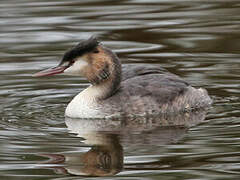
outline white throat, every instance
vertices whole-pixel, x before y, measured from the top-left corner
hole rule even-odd
[[[87,88],[85,89],[73,98],[73,99],[68,105],[66,109],[65,114],[67,117],[76,118],[104,118],[104,115],[101,110],[101,97],[105,97],[104,96],[108,90],[107,83],[106,84],[96,85],[91,85]]]

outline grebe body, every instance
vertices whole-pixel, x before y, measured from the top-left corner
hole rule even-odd
[[[61,62],[57,67],[42,71],[34,75],[37,76],[47,76],[61,73],[71,75],[77,75],[86,77],[91,84],[88,88],[85,89],[73,98],[66,108],[65,115],[72,118],[103,118],[137,116],[144,116],[158,114],[170,114],[209,107],[212,103],[212,101],[205,89],[201,88],[197,89],[191,86],[185,81],[178,76],[169,72],[157,65],[150,65],[146,64],[138,65],[124,65],[122,69],[119,58],[112,51],[99,43],[96,38],[91,38],[81,42],[76,46],[69,50],[65,53]]]

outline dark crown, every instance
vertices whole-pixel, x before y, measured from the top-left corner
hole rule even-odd
[[[72,48],[67,51],[64,55],[61,63],[63,63],[67,61],[71,61],[75,59],[75,58],[80,56],[84,54],[85,53],[89,52],[93,50],[98,46],[99,42],[96,37],[93,36],[88,39],[83,41],[82,41],[78,44]]]

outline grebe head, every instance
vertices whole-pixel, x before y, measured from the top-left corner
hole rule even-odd
[[[32,76],[38,77],[43,76],[48,76],[61,73],[69,75],[78,75],[86,77],[91,84],[96,85],[102,85],[108,82],[110,83],[113,89],[118,89],[121,79],[121,64],[117,56],[109,49],[100,44],[98,40],[94,36],[89,39],[81,42],[74,47],[67,51],[64,55],[60,64],[56,67],[38,72]]]

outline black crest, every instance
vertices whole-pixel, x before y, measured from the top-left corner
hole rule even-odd
[[[87,52],[89,52],[95,49],[96,47],[99,43],[99,42],[96,37],[93,36],[89,38],[89,39],[82,41],[78,44],[66,52],[63,57],[61,64],[65,62],[74,60],[75,58],[80,56]]]

